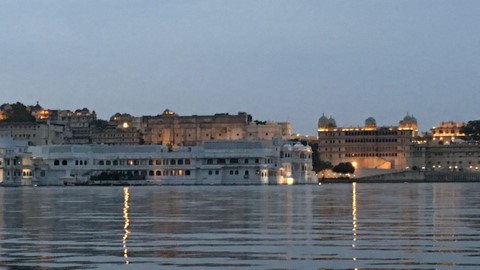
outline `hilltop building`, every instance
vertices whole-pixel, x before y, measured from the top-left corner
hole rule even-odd
[[[246,113],[241,112],[236,115],[225,114],[181,116],[166,108],[162,115],[154,116],[147,116],[143,117],[144,135],[144,140],[145,144],[154,144],[174,146],[197,146],[207,141],[216,140],[270,140],[274,138],[278,138],[287,139],[291,133],[291,127],[289,122],[284,123],[270,122],[252,121],[251,116]]]
[[[443,121],[438,124],[430,129],[432,141],[439,144],[450,144],[457,139],[462,138],[466,135],[460,131],[464,124],[464,123],[459,122],[447,121]]]

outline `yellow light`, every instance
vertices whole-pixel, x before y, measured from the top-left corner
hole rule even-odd
[[[293,185],[294,183],[294,179],[291,177],[287,177],[287,185]]]
[[[357,168],[357,164],[358,165],[356,161],[353,161],[352,164],[353,167],[356,168]]]
[[[122,126],[124,127],[122,128],[128,128],[129,126],[128,122],[124,122]]]
[[[124,224],[124,235],[122,239],[123,247],[123,251],[125,260],[125,264],[129,264],[128,257],[128,251],[126,243],[129,233],[130,235],[129,226],[129,219],[128,215],[129,203],[128,204],[129,198],[129,192],[128,187],[124,187],[124,206],[123,210]]]

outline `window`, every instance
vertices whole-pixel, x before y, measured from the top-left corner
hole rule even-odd
[[[234,173],[234,171],[232,170],[230,170],[230,175],[233,175]]]
[[[190,159],[185,159],[185,163],[186,165],[190,165],[191,163]]]
[[[235,175],[238,175],[239,173],[239,171],[237,170],[235,170]]]
[[[152,176],[154,176],[154,171],[149,171],[149,175]]]
[[[207,159],[207,164],[213,164],[213,159]]]
[[[217,169],[215,172],[215,175],[219,175],[219,171]]]
[[[213,174],[211,170],[207,173],[210,175],[212,175]]]
[[[114,166],[118,166],[118,160],[114,160],[113,163]],[[85,164],[86,166],[86,163]]]
[[[66,166],[68,164],[67,161],[68,160],[62,160],[62,166]]]
[[[221,158],[222,159],[218,159],[217,162],[217,164],[225,164],[226,162],[226,160]]]
[[[185,170],[185,174],[186,176],[190,176],[191,175],[191,171],[189,170]]]
[[[156,171],[156,175],[159,176],[161,176],[161,171],[159,170],[160,171]]]
[[[107,166],[110,166],[111,165],[111,161],[109,160],[107,160],[106,163]]]
[[[104,161],[102,160],[100,160],[98,164],[100,165],[104,165]]]
[[[170,161],[170,165],[176,165],[176,160],[175,159],[171,159]]]
[[[183,163],[183,159],[178,159],[177,164],[179,165],[183,165],[184,161]]]
[[[238,160],[239,159],[233,158],[231,159],[230,160],[230,164],[235,164],[239,163]]]
[[[59,160],[54,160],[54,166],[59,166],[60,164]],[[7,160],[7,165],[9,165],[8,162],[9,164],[9,160]]]

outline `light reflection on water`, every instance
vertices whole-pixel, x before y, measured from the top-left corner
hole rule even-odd
[[[315,186],[192,186],[130,187],[44,187],[0,188],[0,268],[13,269],[115,269],[120,268],[143,269],[321,269],[325,268],[348,269],[394,268],[399,269],[478,269],[480,262],[480,183],[426,183],[422,184],[335,184]]]

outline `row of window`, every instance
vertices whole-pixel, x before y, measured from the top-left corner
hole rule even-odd
[[[148,172],[150,176],[185,176],[189,176],[191,175],[191,171],[189,170],[158,170],[154,171],[152,170]]]
[[[435,134],[457,134],[461,133],[459,131],[451,130],[433,130],[432,133]]]
[[[36,134],[14,134],[13,137],[16,138],[31,138],[31,137],[35,138],[36,136]]]
[[[14,176],[12,177],[21,177],[19,176],[27,177],[31,177],[33,176],[33,172],[29,170],[17,171],[19,170],[14,170],[12,175]],[[6,174],[7,177],[10,177],[10,171],[7,171]]]
[[[452,161],[446,161],[446,164],[453,164],[453,165],[457,164],[457,162],[456,161],[450,162]],[[468,164],[470,165],[474,165],[475,163],[476,162],[469,161]],[[459,164],[463,164],[463,161],[458,161],[458,165]],[[438,161],[438,162],[436,163],[440,165],[443,162]],[[428,161],[428,164],[432,164],[432,161]],[[480,161],[478,161],[478,164],[480,164]]]
[[[397,157],[397,153],[347,153],[346,152],[345,157]]]
[[[137,159],[133,160],[99,160],[95,163],[101,166],[126,166],[124,165],[132,166],[147,165],[147,160],[140,160]],[[164,159],[162,160],[158,159],[156,160],[148,160],[148,165],[190,165],[192,160],[188,159]]]

